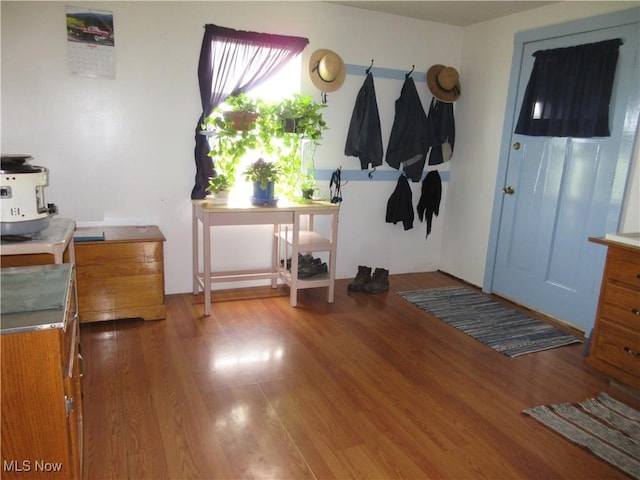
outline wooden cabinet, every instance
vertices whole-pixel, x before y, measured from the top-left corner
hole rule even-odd
[[[596,320],[592,336],[588,361],[590,365],[614,378],[634,387],[640,388],[640,248],[616,242],[593,238],[589,240],[608,246],[607,257],[602,283]]]
[[[89,229],[77,228],[76,233],[75,254],[77,267],[79,312],[81,323],[89,322],[139,317],[149,321],[166,318],[166,309],[164,291],[164,262],[163,243],[165,239],[158,227],[148,226],[146,227],[104,227],[99,230],[104,233],[104,240],[90,241],[80,241],[83,235],[95,232],[95,228]]]
[[[82,465],[82,398],[79,367],[79,332],[73,282],[74,267],[69,264],[2,268],[1,389],[1,455],[3,479],[20,478],[38,479],[45,478],[77,479],[81,477]]]

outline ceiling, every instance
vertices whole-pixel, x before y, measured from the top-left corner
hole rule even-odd
[[[379,12],[458,26],[465,26],[540,7],[557,2],[551,1],[331,1],[330,3]]]

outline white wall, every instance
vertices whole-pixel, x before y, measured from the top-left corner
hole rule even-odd
[[[458,67],[463,33],[460,28],[313,2],[76,2],[72,4],[114,13],[116,52],[116,80],[74,77],[67,70],[65,2],[2,2],[2,151],[6,153],[28,153],[34,156],[34,164],[48,167],[51,173],[45,199],[58,205],[61,216],[72,218],[80,225],[109,224],[158,224],[165,235],[166,292],[170,293],[191,291],[191,192],[195,170],[193,158],[193,133],[200,109],[196,67],[205,23],[212,23],[239,29],[303,36],[311,40],[302,57],[305,73],[309,55],[319,47],[337,51],[347,63],[368,65],[372,57],[378,67],[408,70],[416,64],[415,76],[426,106],[430,98],[423,78],[429,65],[441,61]],[[343,188],[337,277],[354,277],[358,264],[387,268],[393,273],[436,269],[439,262],[441,219],[427,242],[423,225],[408,232],[384,222],[386,202],[396,182],[351,182]],[[316,155],[316,168],[359,169],[359,159],[342,154],[355,98],[365,76],[348,76],[342,89],[330,95],[325,115],[330,129]],[[223,229],[215,235],[220,268],[267,265],[269,234],[262,229]],[[394,104],[403,82],[383,79],[376,82],[385,148],[393,120]],[[319,100],[320,94],[304,74],[302,89]],[[414,203],[418,201],[419,187],[416,183]]]
[[[59,206],[60,216],[76,219],[79,224],[158,224],[165,235],[166,293],[187,292],[191,290],[191,211],[190,196],[195,170],[193,159],[193,131],[200,111],[196,71],[204,24],[209,23],[240,29],[303,36],[311,40],[302,59],[305,70],[308,56],[319,47],[337,51],[346,63],[368,65],[372,57],[376,66],[407,71],[415,64],[415,79],[425,107],[431,98],[423,81],[427,68],[436,62],[454,66],[461,71],[463,95],[456,105],[457,132],[455,158],[440,169],[451,170],[451,182],[444,187],[440,216],[435,219],[432,234],[425,240],[425,225],[417,223],[409,232],[384,222],[386,203],[396,182],[351,182],[343,187],[337,277],[354,277],[358,265],[387,268],[393,273],[441,269],[480,285],[483,272],[514,31],[621,8],[619,3],[595,2],[575,9],[570,2],[465,28],[364,11],[318,2],[72,2],[76,6],[114,12],[116,39],[116,80],[71,77],[67,69],[65,2],[1,2],[2,153],[31,153],[35,164],[50,168],[50,185],[46,190],[46,200]],[[365,77],[348,75],[343,88],[330,95],[325,115],[330,128],[316,156],[317,169],[359,169],[359,159],[343,155],[347,129],[356,95]],[[220,247],[221,267],[260,266],[267,264],[268,233],[261,229],[224,229],[213,236]],[[393,121],[394,103],[401,89],[402,81],[375,79],[385,150]],[[301,92],[320,97],[304,74]],[[625,224],[637,227],[629,218],[637,216],[637,208],[628,209]],[[414,205],[419,197],[419,183],[413,185]]]
[[[450,168],[450,182],[444,216],[445,220],[440,269],[482,287],[495,187],[502,188],[496,185],[496,178],[504,115],[506,105],[515,33],[540,27],[637,6],[639,2],[575,2],[571,1],[551,5],[530,11],[481,23],[465,28],[461,63],[462,95],[456,106],[457,137],[456,142],[457,155]],[[621,231],[640,231],[640,208],[638,152],[636,147],[624,209]]]

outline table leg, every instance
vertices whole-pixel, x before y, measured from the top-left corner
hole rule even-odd
[[[332,216],[331,233],[331,249],[329,253],[329,274],[328,297],[327,299],[328,303],[333,303],[334,299],[334,291],[335,275],[336,263],[337,241],[338,216],[335,212]]]
[[[194,203],[192,206],[192,265],[193,295],[197,295],[199,292],[199,284],[198,280],[199,270],[199,251],[198,228],[198,221],[196,207]]]
[[[294,308],[297,304],[298,274],[299,269],[298,268],[299,236],[301,216],[299,212],[294,213],[292,228],[291,273],[290,296],[290,305]]]
[[[272,263],[271,267],[273,276],[271,281],[271,285],[274,290],[277,286],[278,276],[276,273],[278,272],[279,250],[278,252],[279,247],[278,232],[279,234],[280,225],[274,224],[272,239],[272,254],[271,252]],[[286,258],[284,268],[286,269]]]
[[[209,214],[203,212],[203,273],[204,277],[203,281],[204,285],[204,315],[209,316],[211,312],[211,232],[209,218]]]

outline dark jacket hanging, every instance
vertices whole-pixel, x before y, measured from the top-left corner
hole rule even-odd
[[[428,118],[433,127],[435,138],[435,143],[432,147],[428,162],[429,165],[438,165],[450,159],[449,155],[446,156],[449,158],[443,158],[443,144],[448,143],[452,153],[454,148],[455,138],[455,123],[454,118],[453,103],[447,103],[439,101],[434,97],[431,102]]]
[[[386,223],[390,223],[397,224],[399,221],[403,222],[404,230],[408,230],[413,228],[414,214],[413,209],[411,188],[405,175],[401,175],[398,180],[396,188],[390,197],[387,204],[386,219]]]
[[[367,73],[366,78],[357,96],[350,124],[344,151],[345,155],[359,157],[362,171],[368,169],[370,165],[374,167],[382,165],[383,151],[380,122],[373,78],[372,73]]]
[[[416,89],[413,78],[407,77],[403,85],[400,96],[395,103],[395,117],[386,154],[386,162],[392,167],[399,170],[402,165],[404,173],[415,183],[421,180],[427,152],[435,142],[433,129],[428,120]]]
[[[433,215],[438,216],[442,190],[441,178],[437,170],[433,170],[428,173],[422,183],[422,187],[421,196],[417,206],[418,215],[421,222],[425,219],[427,224],[426,237],[431,233]]]

